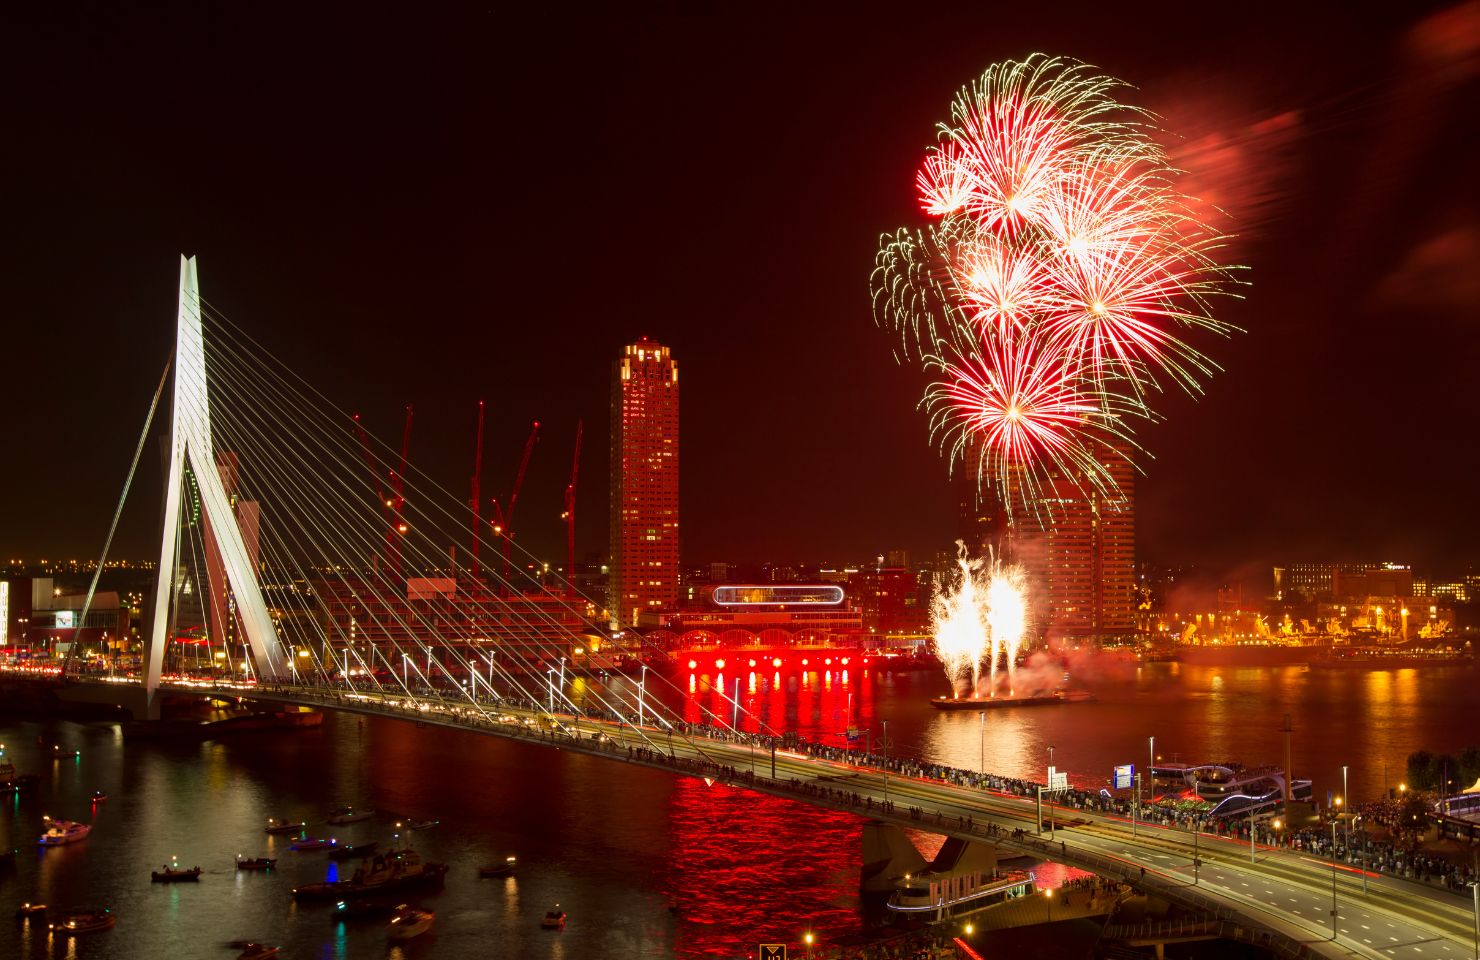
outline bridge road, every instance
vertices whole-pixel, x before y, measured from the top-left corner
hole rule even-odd
[[[1330,861],[1265,847],[1257,849],[1257,862],[1249,863],[1249,845],[1202,833],[1199,838],[1200,871],[1194,889],[1191,832],[1142,824],[1134,838],[1128,820],[1044,803],[1045,831],[1052,816],[1075,824],[1054,831],[1052,844],[1031,837],[1037,827],[1035,799],[896,774],[777,749],[773,781],[770,750],[739,741],[672,735],[668,729],[558,714],[554,718],[570,738],[551,734],[552,722],[546,711],[456,700],[282,685],[220,688],[205,684],[166,684],[160,689],[200,696],[226,695],[346,710],[468,729],[669,769],[663,755],[682,763],[713,763],[742,775],[754,770],[755,782],[735,781],[737,785],[941,833],[993,842],[1075,866],[1103,864],[1157,893],[1195,895],[1219,903],[1256,925],[1280,932],[1319,956],[1461,960],[1472,957],[1473,918],[1466,898],[1392,877],[1368,874],[1369,893],[1363,895],[1359,871],[1337,864],[1338,935],[1333,942],[1330,919],[1332,872]],[[791,782],[858,794],[863,807],[795,790]],[[650,760],[625,755],[629,747],[658,755]],[[997,824],[997,835],[984,836],[985,823]],[[924,815],[912,819],[908,807],[919,807]],[[896,804],[891,813],[883,813],[885,799]],[[1014,838],[1013,830],[1022,828],[1029,836]],[[967,816],[978,829],[965,829]]]

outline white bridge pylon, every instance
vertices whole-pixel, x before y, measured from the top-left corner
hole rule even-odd
[[[195,257],[181,257],[181,265],[171,411],[171,438],[160,549],[146,658],[146,691],[151,700],[158,686],[167,642],[176,571],[183,471],[187,457],[197,481],[209,535],[215,540],[241,622],[252,651],[259,678],[276,680],[285,674],[284,658],[274,625],[263,598],[254,566],[220,476],[212,445],[204,348]]]

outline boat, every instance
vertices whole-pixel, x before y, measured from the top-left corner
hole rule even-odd
[[[16,914],[17,918],[23,919],[32,916],[41,915],[46,913],[48,909],[47,905],[43,903],[37,903],[23,902],[17,909]]]
[[[291,845],[291,849],[295,851],[314,851],[337,846],[337,840],[333,838],[312,838],[304,837],[294,841]]]
[[[405,823],[405,828],[409,831],[416,831],[428,829],[438,826],[441,820],[433,819],[427,820],[410,820]]]
[[[108,795],[104,792],[100,790],[95,790],[91,796],[92,801],[95,803],[102,801],[106,801],[108,799]]]
[[[393,941],[404,941],[415,937],[427,931],[432,925],[435,919],[435,912],[415,908],[405,904],[396,907],[387,927],[387,937]]]
[[[342,860],[368,857],[378,851],[379,841],[371,841],[366,843],[337,846],[330,850],[329,857],[334,860]]]
[[[504,862],[499,864],[492,864],[479,867],[479,877],[490,878],[508,877],[514,874],[517,861],[515,856],[508,856]]]
[[[260,960],[278,956],[280,947],[253,942],[248,942],[238,956],[238,960]]]
[[[385,917],[396,909],[385,901],[379,900],[358,899],[356,900],[341,900],[337,902],[331,916],[332,921],[337,922],[369,918],[376,918]]]
[[[1030,895],[1035,891],[1036,878],[1032,872],[1016,870],[984,876],[981,870],[967,872],[931,871],[906,877],[898,881],[886,904],[887,909],[902,915],[924,915],[932,919],[941,919],[960,906],[973,910]]]
[[[110,929],[116,924],[116,917],[108,910],[100,911],[75,911],[62,914],[54,921],[49,924],[49,928],[53,933],[64,936],[78,936]]]
[[[266,828],[266,834],[278,835],[300,833],[307,828],[304,821],[290,822],[284,819],[275,817],[267,819]]]
[[[39,774],[24,774],[5,776],[0,770],[0,794],[14,794],[33,789],[39,783]]]
[[[1286,777],[1282,769],[1272,766],[1248,768],[1235,761],[1219,763],[1189,764],[1177,762],[1159,762],[1152,767],[1152,783],[1168,792],[1156,802],[1181,806],[1194,805],[1208,818],[1245,817],[1275,810],[1284,804]],[[1313,796],[1312,783],[1307,779],[1290,779],[1289,786],[1291,798],[1298,802],[1310,802]]]
[[[198,866],[188,869],[170,867],[166,866],[161,871],[151,871],[151,881],[155,883],[198,882],[202,871]]]
[[[541,929],[562,930],[566,923],[567,915],[563,910],[559,910],[557,903],[556,908],[546,912],[540,924]]]
[[[18,854],[18,849],[10,849],[12,850],[0,852],[0,868],[13,867],[16,862]]]
[[[243,858],[239,856],[236,859],[236,869],[249,871],[268,870],[273,869],[277,861],[275,858],[260,857],[256,858]]]
[[[376,811],[358,811],[349,806],[335,809],[327,818],[326,822],[331,825],[343,825],[355,823],[370,819]]]
[[[47,832],[39,838],[40,846],[59,846],[77,842],[86,838],[91,830],[91,825],[64,820],[54,820],[46,816],[44,820],[49,824]]]
[[[358,866],[350,880],[315,883],[296,888],[292,892],[296,900],[340,900],[401,890],[441,886],[449,868],[446,864],[424,863],[418,854],[410,849],[377,855]]]
[[[932,707],[942,710],[961,710],[980,711],[1005,708],[1091,702],[1097,699],[1086,690],[1069,690],[1061,689],[1047,695],[1028,697],[966,698],[956,698],[940,697],[930,701]]]
[[[72,749],[65,749],[59,745],[53,745],[53,759],[70,759],[80,757],[80,750]]]

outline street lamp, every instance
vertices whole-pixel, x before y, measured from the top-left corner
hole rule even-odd
[[[1349,796],[1348,783],[1348,766],[1343,764],[1342,768],[1343,780],[1342,804],[1349,809],[1349,804],[1347,800]],[[1349,813],[1345,831],[1348,853],[1350,857],[1350,825]]]
[[[1154,765],[1155,755],[1154,750],[1155,736],[1153,735],[1148,737],[1148,765],[1147,769],[1148,785],[1148,796],[1153,802],[1155,798],[1155,786]]]
[[[638,700],[638,725],[640,729],[643,722],[643,703],[645,692],[645,680],[646,674],[649,668],[645,663],[642,668],[639,685]]]
[[[884,752],[885,763],[883,769],[883,780],[884,800],[887,805],[888,799],[888,752],[890,744],[887,731],[889,720],[882,720],[883,732],[883,736],[881,746]]]
[[[981,736],[981,756],[980,771],[985,778],[985,725],[986,714],[984,710],[980,712]]]
[[[1331,852],[1332,874],[1332,905],[1331,909],[1332,935],[1333,943],[1337,938],[1337,926],[1338,920],[1337,897],[1336,832],[1336,823],[1333,819],[1331,826],[1332,830],[1332,848]]]
[[[807,954],[809,958],[812,956],[812,947],[814,940],[814,934],[809,930],[804,936],[804,941],[807,948]]]
[[[1047,918],[1048,922],[1052,922],[1052,912],[1053,890],[1052,888],[1046,888],[1045,891],[1047,910]]]

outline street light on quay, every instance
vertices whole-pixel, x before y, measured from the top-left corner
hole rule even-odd
[[[646,674],[649,668],[647,664],[643,664],[639,683],[638,698],[638,727],[640,728],[643,723],[643,704],[645,692],[645,680]]]
[[[980,770],[983,776],[985,776],[985,726],[986,714],[984,710],[979,713],[980,718],[981,740],[981,755]]]
[[[1332,933],[1331,938],[1333,942],[1337,939],[1338,929],[1337,886],[1336,839],[1336,820],[1331,822],[1332,836],[1331,862],[1332,868],[1332,900],[1331,913]]]

